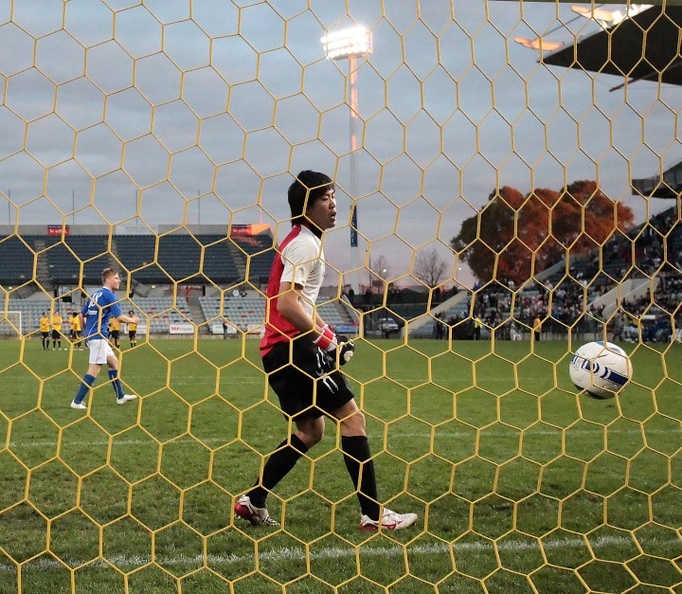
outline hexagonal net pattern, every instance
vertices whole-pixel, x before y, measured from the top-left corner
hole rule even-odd
[[[677,591],[682,583],[680,448],[682,249],[679,172],[663,173],[679,155],[679,93],[672,66],[654,61],[662,42],[680,35],[677,7],[587,12],[584,19],[562,3],[467,1],[333,3],[223,0],[5,0],[0,6],[0,214],[0,302],[0,592],[154,592],[309,593]],[[265,321],[265,287],[275,248],[291,227],[286,188],[303,168],[325,171],[336,181],[337,223],[324,234],[327,274],[316,312],[356,340],[356,354],[342,370],[364,416],[373,462],[347,441],[360,431],[351,421],[326,419],[326,434],[294,464],[286,440],[296,425],[282,413],[257,349]],[[141,316],[134,341],[125,325],[110,346],[121,367],[117,377],[101,373],[86,394],[85,409],[70,408],[89,363],[72,321],[110,265],[121,272],[121,310]],[[578,346],[596,339],[622,345],[632,362],[633,377],[613,398],[596,399],[573,386],[567,369]],[[235,515],[234,505],[252,486],[275,451],[293,468],[266,498],[273,525],[254,526]],[[357,489],[347,474],[359,463],[362,480],[376,473],[376,504],[419,517],[406,530],[361,531]],[[607,59],[592,69],[574,59],[566,69],[552,65],[552,53],[600,35],[610,39]],[[372,38],[368,48],[328,58],[321,38],[362,23]],[[623,66],[619,30],[637,34],[643,50]],[[118,407],[115,382],[138,398]]]

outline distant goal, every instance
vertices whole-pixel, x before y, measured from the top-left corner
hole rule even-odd
[[[0,312],[0,338],[23,338],[22,311],[8,311],[6,312]]]

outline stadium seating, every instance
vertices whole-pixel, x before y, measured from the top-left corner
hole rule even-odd
[[[265,316],[265,297],[257,294],[249,294],[234,296],[226,296],[222,313],[220,311],[220,302],[218,298],[212,297],[200,297],[200,305],[206,321],[214,320],[218,321],[224,317],[228,322],[244,332],[252,328],[259,328],[264,324]],[[335,327],[345,327],[353,324],[353,318],[344,302],[337,300],[329,300],[322,298],[318,300],[319,313],[326,322]]]
[[[204,252],[204,258],[202,271],[205,278],[210,281],[217,284],[231,284],[239,282],[243,277],[235,261],[239,256],[236,252],[234,245],[231,239],[225,236],[211,235],[199,235],[197,237],[205,247]]]
[[[193,319],[186,297],[179,297],[174,301],[171,296],[159,297],[136,298],[132,300],[122,300],[120,304],[124,313],[133,310],[140,318],[140,324],[147,324],[149,334],[168,334],[171,324],[202,323]]]
[[[141,317],[141,324],[147,323],[149,332],[153,334],[167,334],[171,324],[202,323],[193,319],[186,297],[178,297],[175,302],[172,297],[151,297],[149,298],[137,298],[133,301],[125,299],[120,302],[122,310],[126,313],[131,310]],[[33,332],[38,332],[40,318],[43,312],[50,312],[54,302],[47,299],[10,299],[8,306],[8,311],[20,311],[22,315],[22,329],[25,336]],[[80,310],[80,304],[65,304],[59,301],[54,301],[66,323],[74,310]],[[1,324],[0,329],[0,334],[5,335],[14,334],[6,324]],[[4,300],[0,299],[0,311],[4,311]],[[65,322],[65,334],[70,330]]]
[[[224,236],[212,235],[192,235],[183,233],[158,236],[152,235],[129,235],[116,237],[116,251],[121,264],[130,272],[135,280],[147,284],[165,284],[184,281],[194,283],[212,282],[218,284],[230,284],[240,280],[240,274],[235,261],[236,251],[231,241]]]
[[[71,235],[65,236],[29,235],[0,237],[0,258],[3,264],[0,274],[0,282],[7,285],[19,285],[36,278],[46,284],[55,282],[62,285],[95,285],[99,283],[101,271],[107,266],[120,264],[132,274],[133,279],[146,284],[170,284],[174,282],[186,282],[196,284],[211,282],[222,285],[237,284],[246,280],[256,286],[266,282],[274,256],[273,239],[269,233],[230,237],[214,234],[191,234],[182,232],[157,236],[153,234],[113,235],[109,246],[109,235]],[[34,262],[37,258],[37,271],[34,276]]]
[[[19,285],[31,280],[33,278],[34,262],[34,254],[31,248],[31,244],[28,245],[17,236],[12,236],[0,237],[0,262],[2,262],[2,266],[0,266],[0,283],[10,285]]]
[[[20,311],[22,315],[22,330],[25,335],[33,331],[38,331],[39,327],[39,322],[42,312],[49,312],[51,305],[50,301],[18,300],[11,299],[7,305],[8,311]],[[0,335],[7,336],[14,334],[12,330],[8,325],[4,323],[0,325]],[[0,298],[0,312],[4,312],[5,306],[5,300]]]
[[[65,284],[96,285],[101,282],[101,273],[104,268],[111,266],[112,262],[109,254],[108,241],[108,236],[102,235],[75,235],[64,237],[63,242],[60,237],[50,237],[42,238],[46,249],[38,255],[38,266],[45,259],[50,275],[50,281],[57,284]]]
[[[155,235],[128,235],[117,237],[115,243],[117,256],[120,262],[136,281],[149,284],[163,284],[172,282],[172,277],[162,271],[156,262],[156,251],[157,239]]]
[[[70,235],[58,238],[42,235],[0,236],[0,283],[6,286],[18,286],[37,279],[47,290],[53,286],[98,285],[102,268],[120,262],[138,282],[161,285],[184,282],[194,284],[239,285],[245,281],[254,286],[261,286],[266,282],[275,252],[272,234],[240,235],[172,233],[164,235]],[[474,306],[489,327],[504,326],[507,318],[529,327],[536,313],[548,318],[545,329],[560,333],[577,324],[595,325],[601,312],[591,310],[591,304],[625,279],[652,275],[665,280],[654,296],[654,306],[648,313],[664,318],[674,311],[682,299],[682,274],[682,227],[674,207],[651,218],[647,227],[639,226],[628,233],[616,235],[600,248],[573,261],[567,275],[564,266],[541,280],[542,285],[530,286],[517,292],[512,302],[512,292],[496,286],[477,290]],[[186,299],[180,299],[175,307],[170,298],[134,300],[143,314],[149,316],[152,333],[167,332],[171,323],[181,323],[191,317]],[[263,324],[264,299],[250,294],[246,297],[226,297],[223,315],[242,330]],[[13,299],[10,309],[22,311],[24,329],[37,327],[41,311],[50,310],[51,301]],[[393,317],[408,321],[425,313],[427,303],[405,302],[388,303]],[[347,310],[338,303],[320,306],[324,317],[334,325],[353,323]],[[470,317],[470,306],[466,298],[442,313],[442,319],[453,324]],[[206,320],[220,319],[219,302],[216,298],[200,298],[202,312]],[[636,316],[650,302],[630,299],[622,304],[625,311]],[[422,326],[414,336],[434,336],[435,320]],[[74,308],[60,302],[64,317]],[[660,261],[667,261],[666,270],[659,270]],[[636,257],[636,267],[632,267],[633,249]]]
[[[243,260],[246,273],[246,280],[255,286],[266,283],[269,275],[270,270],[275,253],[274,248],[273,237],[266,233],[255,235],[234,236],[232,239],[236,247],[235,251]]]
[[[53,307],[53,301],[48,299],[15,299],[10,299],[7,307],[8,311],[17,311],[21,312],[22,320],[22,331],[25,336],[35,332],[38,336],[39,328],[39,324],[43,311],[49,315]],[[78,305],[65,304],[60,301],[55,301],[54,303],[64,320],[65,333],[68,334],[69,328],[66,323],[74,310],[81,309]],[[0,324],[0,335],[14,335],[14,331],[5,324]],[[4,311],[5,303],[3,299],[0,299],[0,312]]]

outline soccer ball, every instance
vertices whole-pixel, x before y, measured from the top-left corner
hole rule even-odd
[[[571,380],[576,387],[585,391],[589,395],[598,399],[606,399],[611,398],[628,383],[632,376],[632,365],[629,356],[623,349],[612,343],[600,341],[594,341],[585,344],[578,349],[571,359],[569,367],[569,372]]]

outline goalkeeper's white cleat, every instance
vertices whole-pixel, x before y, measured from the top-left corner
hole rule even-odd
[[[252,505],[249,495],[242,495],[234,506],[234,511],[237,516],[249,522],[255,526],[261,525],[268,526],[279,526],[279,522],[270,517],[266,507],[260,508]]]
[[[400,530],[409,527],[417,520],[418,516],[414,513],[400,514],[388,509],[384,509],[381,521],[373,520],[366,515],[362,515],[360,523],[361,530],[366,531],[376,530],[380,528],[387,530]]]

